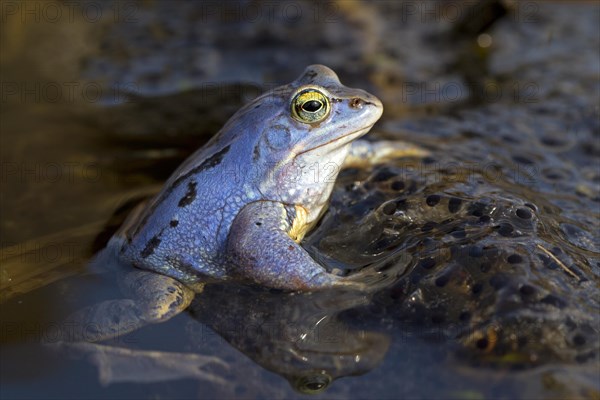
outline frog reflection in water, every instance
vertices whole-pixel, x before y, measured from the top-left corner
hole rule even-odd
[[[162,322],[185,310],[206,282],[237,280],[277,289],[308,291],[339,287],[360,291],[368,289],[361,273],[343,277],[327,272],[299,244],[307,232],[314,226],[325,209],[337,175],[342,167],[370,164],[420,152],[412,146],[395,142],[369,142],[356,139],[366,134],[383,113],[382,104],[376,97],[362,90],[343,86],[334,72],[321,64],[308,67],[298,79],[258,97],[238,111],[213,138],[180,166],[169,179],[160,193],[140,212],[134,212],[95,260],[96,265],[118,265],[126,271],[120,283],[128,298],[106,301],[78,312],[73,318],[84,326],[95,326],[94,339],[98,341],[124,334],[150,323]],[[82,336],[69,339],[81,340]]]
[[[388,349],[391,340],[386,334],[358,329],[346,324],[338,315],[345,310],[366,305],[369,301],[368,297],[353,291],[336,290],[296,293],[275,292],[258,288],[231,284],[208,285],[201,297],[192,303],[189,310],[195,318],[218,333],[228,342],[263,367],[285,377],[296,390],[308,394],[315,394],[324,391],[335,379],[345,376],[364,374],[380,363]],[[208,345],[204,341],[205,336],[201,333],[196,335],[199,350]]]

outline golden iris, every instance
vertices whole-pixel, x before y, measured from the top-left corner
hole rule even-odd
[[[328,97],[317,89],[307,89],[298,93],[292,100],[291,107],[292,117],[300,122],[309,124],[321,122],[323,120],[329,115],[330,109],[330,105]]]

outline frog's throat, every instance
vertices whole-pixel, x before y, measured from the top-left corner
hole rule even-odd
[[[374,125],[374,124],[368,126],[335,138],[331,140],[314,147],[304,150],[293,155],[292,158],[297,158],[306,153],[331,144],[336,142],[341,141],[349,136],[356,135],[359,137],[367,133]]]

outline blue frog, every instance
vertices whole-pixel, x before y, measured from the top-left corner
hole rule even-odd
[[[185,310],[206,282],[236,279],[283,290],[314,290],[340,286],[361,290],[365,285],[355,276],[342,277],[328,272],[299,245],[305,235],[316,223],[325,210],[338,173],[344,167],[382,162],[389,158],[418,153],[413,146],[391,141],[369,142],[357,139],[366,134],[382,115],[383,107],[379,99],[363,90],[344,87],[332,70],[322,65],[311,65],[295,81],[265,93],[240,109],[210,141],[186,160],[170,177],[159,194],[142,210],[132,214],[95,262],[106,262],[107,256],[127,266],[120,283],[129,298],[107,301],[80,311],[76,319],[95,323],[97,340],[128,332],[146,324],[164,321]]]

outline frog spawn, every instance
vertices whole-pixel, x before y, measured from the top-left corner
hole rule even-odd
[[[390,276],[394,283],[375,294],[372,305],[351,312],[351,320],[374,323],[381,318],[392,321],[395,329],[414,329],[420,336],[454,341],[456,355],[475,364],[523,367],[554,361],[585,362],[598,357],[594,313],[593,283],[587,279],[594,260],[573,249],[557,235],[553,218],[528,199],[506,192],[500,192],[483,177],[473,173],[465,181],[457,170],[452,171],[453,179],[437,168],[430,168],[431,160],[425,159],[392,166],[381,166],[370,172],[350,170],[341,174],[339,180],[343,189],[334,192],[329,212],[324,218],[318,231],[306,239],[314,254],[325,253],[327,258],[339,260],[346,272],[367,266]],[[399,259],[410,254],[410,261],[401,267]],[[361,227],[352,232],[343,227],[348,225]],[[468,180],[475,180],[478,185],[471,185]],[[330,268],[341,268],[338,262]]]

